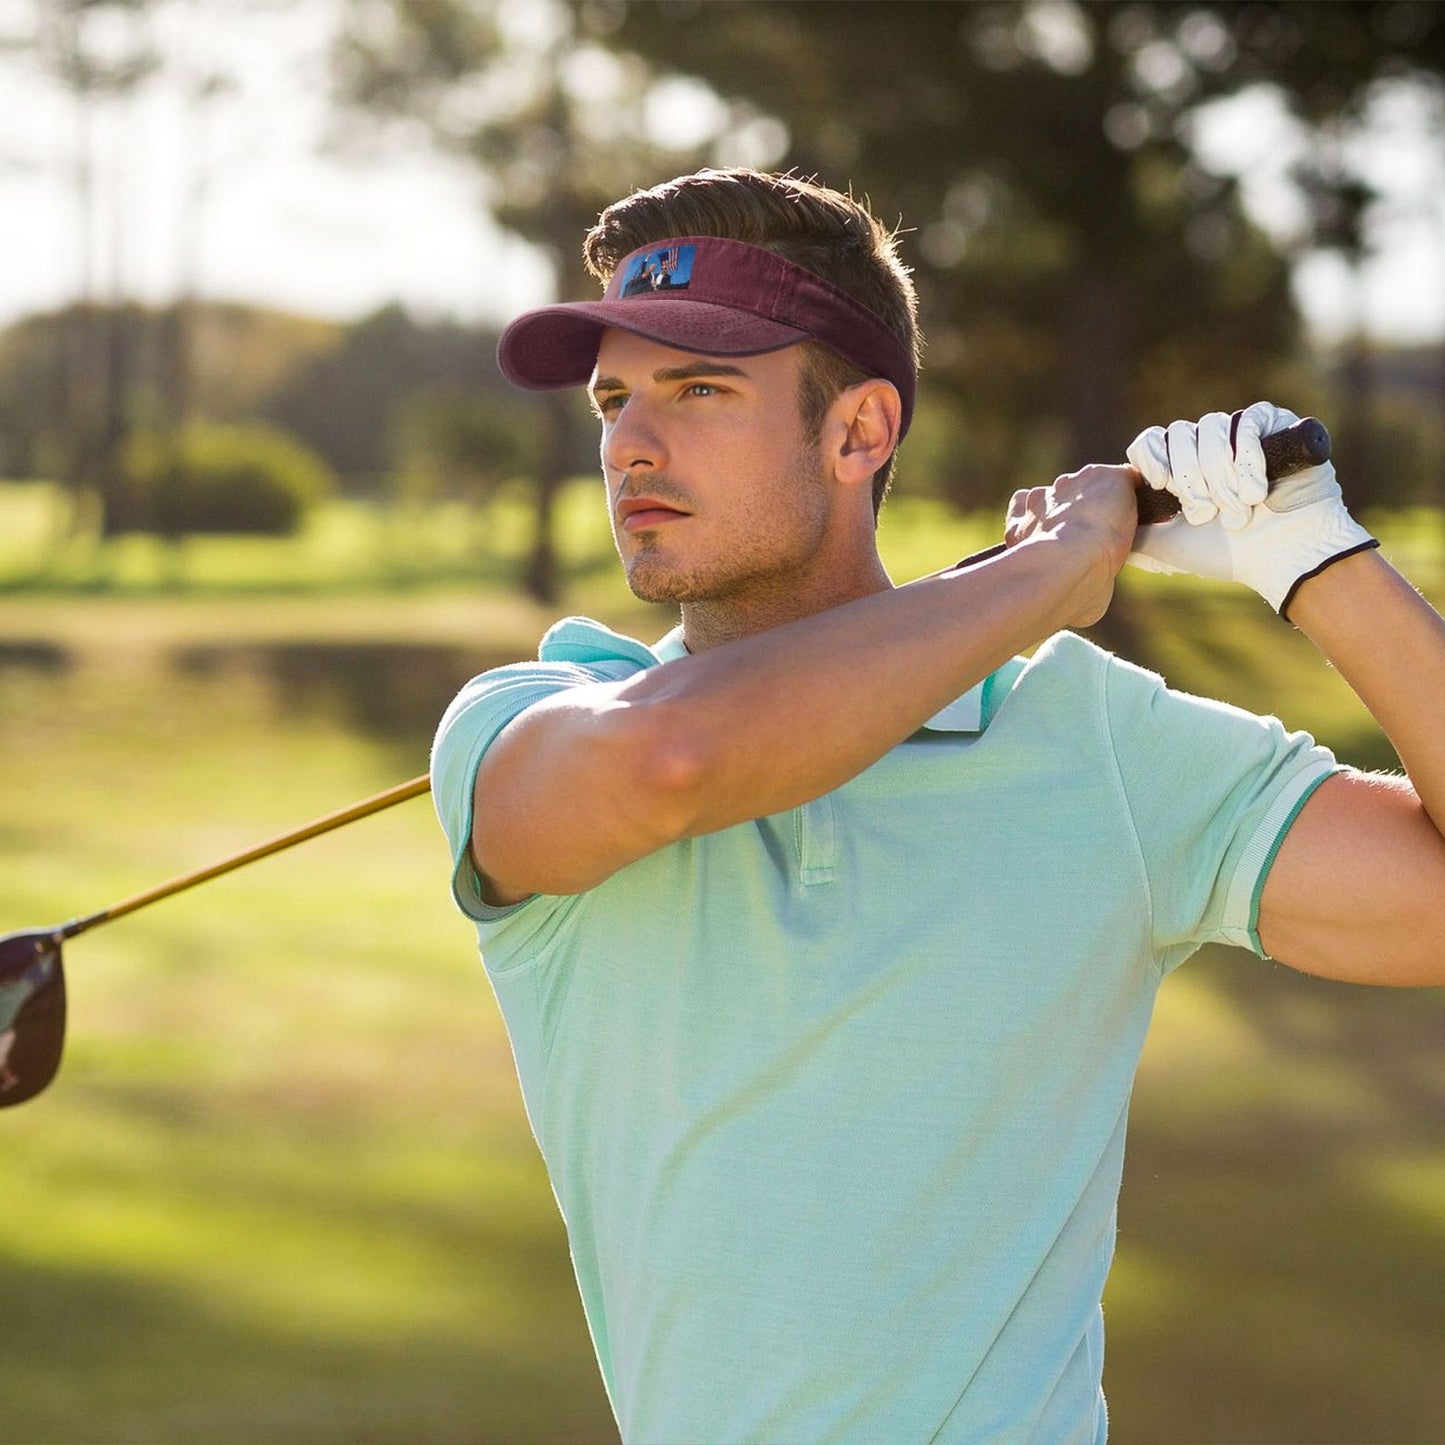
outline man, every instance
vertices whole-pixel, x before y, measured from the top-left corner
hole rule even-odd
[[[913,294],[890,237],[852,198],[791,178],[728,170],[685,177],[610,206],[587,241],[605,299],[529,312],[502,339],[502,365],[523,386],[588,385],[601,422],[603,471],[618,553],[635,594],[681,604],[681,626],[653,648],[573,618],[549,631],[537,663],[503,667],[468,684],[442,722],[433,756],[434,795],[455,856],[454,893],[472,919],[507,1023],[530,1118],[564,1215],[589,1325],[624,1438],[640,1441],[1097,1441],[1105,1438],[1100,1297],[1110,1259],[1129,1091],[1159,979],[1208,939],[1242,943],[1316,974],[1381,983],[1445,982],[1445,844],[1429,817],[1445,817],[1445,623],[1392,571],[1343,508],[1330,467],[1315,468],[1264,504],[1259,437],[1293,418],[1268,406],[1143,434],[1130,453],[1145,479],[1179,494],[1186,516],[1136,538],[1135,469],[1097,465],[1013,498],[1004,554],[895,588],[877,558],[874,521],[913,402],[917,344]],[[1393,740],[1414,781],[1362,777],[1274,721],[1178,694],[1066,631],[1103,615],[1119,569],[1136,545],[1145,564],[1236,577],[1264,591],[1355,686]],[[663,251],[687,282],[649,295],[621,293]]]

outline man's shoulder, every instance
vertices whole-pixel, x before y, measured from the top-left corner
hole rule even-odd
[[[1057,674],[1077,673],[1083,675],[1092,675],[1122,661],[1117,655],[1091,640],[1076,633],[1065,630],[1053,634],[1041,644],[1029,660],[1029,668],[1046,668]]]
[[[1262,726],[1274,720],[1262,719],[1224,702],[1173,689],[1159,672],[1121,656],[1076,633],[1060,632],[1047,639],[1031,656],[1008,663],[989,681],[984,719],[991,729],[994,718],[1007,723],[998,736],[1069,739],[1072,747],[1082,746],[1086,737],[1117,753],[1121,739],[1140,732],[1181,734],[1210,733],[1224,727]]]
[[[1017,698],[1019,706],[1032,704],[1055,710],[1065,699],[1076,706],[1086,697],[1100,695],[1107,674],[1122,663],[1114,654],[1078,634],[1065,631],[1050,636],[1028,657],[1015,659],[996,672],[990,692],[990,714],[998,712],[1006,700]],[[1133,669],[1142,676],[1149,676],[1141,669]]]
[[[1222,739],[1243,748],[1253,739],[1272,748],[1281,739],[1303,744],[1313,743],[1306,733],[1289,733],[1277,717],[1254,712],[1218,698],[1175,688],[1160,672],[1109,651],[1080,636],[1064,632],[1049,639],[1026,664],[1014,692],[1027,692],[1047,710],[1058,711],[1061,698],[1075,705],[1075,717],[1086,703],[1098,705],[1094,713],[1121,762],[1138,757],[1145,748],[1168,747],[1176,757],[1181,749]]]
[[[476,919],[486,914],[465,849],[471,833],[474,783],[481,760],[503,730],[520,714],[554,696],[589,684],[622,681],[667,660],[666,639],[655,649],[587,617],[567,617],[551,626],[540,641],[535,659],[504,663],[476,675],[459,690],[440,720],[431,749],[432,795],[440,818],[452,844],[457,870],[454,881],[463,910]]]
[[[537,647],[537,657],[500,664],[481,672],[462,687],[449,711],[477,704],[480,700],[502,694],[520,695],[540,690],[548,692],[596,681],[619,681],[666,661],[665,639],[655,649],[589,618],[577,616],[562,619],[548,628]]]
[[[476,675],[463,685],[442,715],[433,743],[433,759],[461,752],[468,770],[501,729],[521,712],[555,694],[594,683],[619,682],[666,661],[673,653],[672,634],[652,648],[587,617],[567,617],[552,625],[539,642],[536,658],[499,664]]]

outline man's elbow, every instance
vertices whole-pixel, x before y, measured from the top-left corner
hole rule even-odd
[[[1404,930],[1390,953],[1379,960],[1382,976],[1366,980],[1394,987],[1445,987],[1445,901],[1435,900],[1413,920],[1413,925]]]
[[[700,726],[692,708],[669,700],[630,704],[619,722],[616,756],[618,776],[624,779],[624,806],[640,843],[647,853],[695,834],[704,811],[708,783],[715,775],[704,727]]]
[[[489,892],[512,899],[536,894],[569,895],[589,891],[629,864],[696,832],[707,763],[696,738],[671,702],[615,703],[590,718],[581,737],[574,732],[552,757],[547,746],[532,752],[520,734],[509,740],[531,756],[494,756],[478,776],[471,856]],[[523,768],[544,781],[538,789],[514,782]]]
[[[1398,916],[1385,925],[1375,927],[1340,925],[1330,928],[1300,929],[1294,937],[1275,946],[1265,944],[1271,957],[1303,973],[1338,982],[1386,987],[1411,988],[1445,986],[1445,903],[1432,901],[1428,905]]]

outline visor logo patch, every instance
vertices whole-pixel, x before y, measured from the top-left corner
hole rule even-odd
[[[620,297],[624,299],[641,295],[684,289],[689,286],[695,249],[694,245],[677,245],[639,254],[628,263],[621,279]]]

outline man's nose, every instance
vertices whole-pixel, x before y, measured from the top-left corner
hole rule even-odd
[[[660,432],[645,403],[633,395],[622,404],[604,434],[601,448],[603,465],[607,470],[624,473],[644,468],[660,471],[666,469],[666,455]]]

